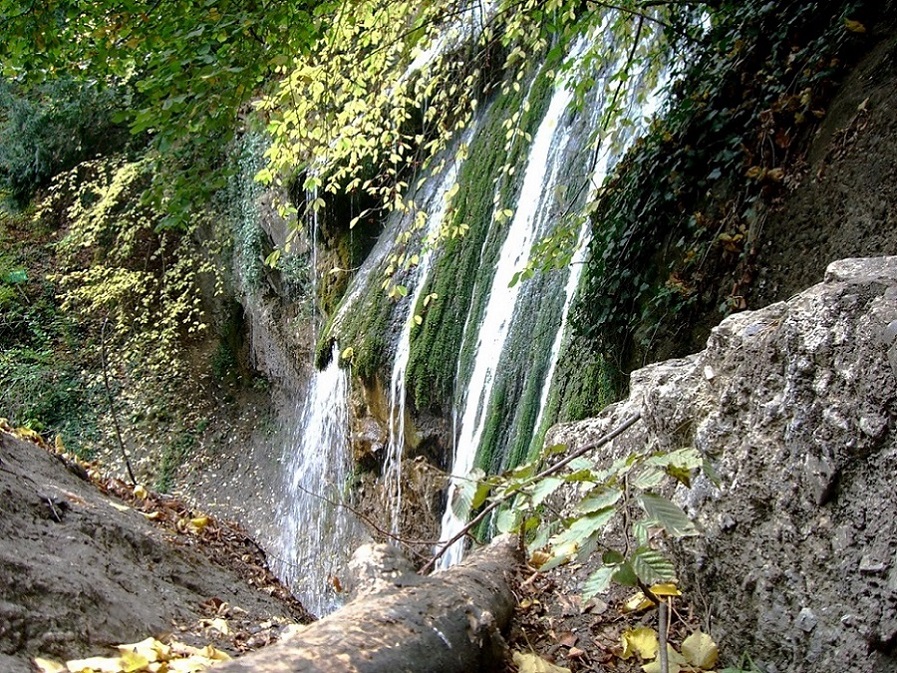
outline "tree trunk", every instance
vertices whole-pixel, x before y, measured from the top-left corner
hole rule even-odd
[[[518,559],[515,537],[503,536],[465,562],[448,570],[426,577],[402,573],[391,582],[391,587],[371,595],[362,595],[331,615],[304,628],[293,637],[269,647],[215,667],[216,673],[467,673],[489,669],[501,657],[503,641],[499,632],[509,623],[515,603],[510,584],[510,575]]]

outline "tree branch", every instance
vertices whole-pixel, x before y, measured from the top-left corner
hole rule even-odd
[[[564,467],[577,458],[608,443],[626,431],[642,418],[641,413],[636,412],[617,427],[597,440],[582,447],[567,456],[562,460],[543,470],[512,491],[493,501],[453,537],[446,542],[436,552],[430,560],[420,571],[423,575],[430,572],[438,561],[454,543],[461,539],[480,523],[485,520],[487,516],[501,505],[517,495],[521,488],[558,472]]]

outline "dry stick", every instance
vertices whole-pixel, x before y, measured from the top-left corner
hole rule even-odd
[[[666,600],[662,599],[658,606],[659,660],[661,673],[669,673],[669,667],[667,646],[668,638],[668,627],[669,623],[668,606]]]
[[[310,496],[318,499],[334,507],[342,507],[356,516],[362,521],[368,525],[376,532],[386,537],[409,547],[415,544],[438,544],[440,540],[432,540],[405,538],[389,532],[380,527],[374,520],[355,508],[342,501],[334,500],[325,496],[305,488],[300,483],[295,486],[301,491]],[[421,554],[411,551],[419,556]]]
[[[580,448],[557,463],[545,469],[530,479],[527,483],[533,483],[557,472],[577,458],[610,442],[628,429],[642,418],[641,413],[636,412],[617,427],[597,440]],[[513,497],[519,492],[518,488],[491,503],[454,536],[441,547],[421,570],[420,574],[425,574],[433,569],[436,562],[456,542],[465,536],[499,506]]]
[[[101,361],[104,385],[109,405],[115,432],[117,439],[132,485],[136,486],[137,484],[123,440],[121,431],[109,383],[107,361],[107,355],[105,337],[105,331],[108,320],[108,316],[103,322],[101,329]]]

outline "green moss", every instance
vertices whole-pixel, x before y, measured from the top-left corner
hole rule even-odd
[[[617,363],[627,371],[658,356],[675,357],[703,345],[707,327],[738,306],[752,272],[752,220],[782,194],[782,181],[745,178],[746,168],[753,167],[759,176],[770,170],[792,171],[815,124],[813,111],[823,108],[833,91],[839,65],[847,62],[856,37],[844,29],[844,17],[861,18],[860,3],[838,1],[778,5],[759,0],[726,4],[714,12],[713,28],[701,37],[665,114],[650,133],[629,152],[604,190],[593,220],[593,237],[580,300],[573,312],[577,333],[590,339],[594,357]],[[787,151],[776,147],[773,138],[788,139]]]
[[[454,224],[466,223],[470,228],[465,237],[446,242],[421,296],[436,293],[440,299],[418,310],[426,315],[423,325],[412,333],[408,378],[412,383],[413,400],[419,409],[444,410],[449,408],[454,390],[470,377],[474,355],[473,348],[462,349],[465,324],[478,325],[481,321],[491,284],[491,274],[496,265],[507,228],[492,223],[497,195],[502,208],[510,207],[516,200],[530,143],[521,137],[507,150],[503,122],[513,111],[523,107],[523,93],[512,91],[498,96],[489,107],[459,174],[459,192],[455,201]],[[531,82],[528,99],[531,108],[521,116],[521,129],[528,134],[534,134],[545,112],[553,85],[546,73],[548,65]],[[509,180],[501,171],[504,165],[515,166],[517,177]]]

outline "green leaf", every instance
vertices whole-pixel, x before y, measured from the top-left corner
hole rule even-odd
[[[577,510],[585,514],[596,512],[615,505],[619,501],[622,496],[622,491],[614,488],[607,488],[593,491],[577,505]]]
[[[633,555],[630,562],[635,573],[640,580],[648,585],[672,581],[675,577],[675,570],[673,564],[656,550],[646,547],[640,547]]]
[[[590,575],[584,583],[582,589],[582,598],[585,602],[598,594],[605,593],[619,567],[618,565],[605,565]]]
[[[563,479],[555,477],[547,477],[536,483],[530,495],[532,502],[532,506],[538,506],[563,484],[565,483]]]
[[[27,282],[28,278],[26,270],[22,269],[17,269],[5,274],[2,279],[5,283],[12,284],[19,284]]]
[[[649,532],[647,524],[645,521],[638,521],[633,524],[633,535],[636,539],[639,547],[648,545],[649,537]]]
[[[275,268],[281,256],[282,252],[279,248],[276,249],[267,256],[264,262],[267,267]]]
[[[653,456],[646,461],[646,464],[664,467],[675,465],[682,468],[691,469],[697,468],[701,466],[704,459],[703,455],[695,448],[683,448],[667,453]]]
[[[624,562],[618,566],[612,577],[613,581],[614,581],[625,586],[638,586],[638,578],[632,566],[629,562]]]
[[[571,558],[589,545],[594,543],[593,537],[597,537],[616,514],[615,510],[609,508],[601,512],[591,514],[575,519],[566,530],[560,532],[550,540],[556,557],[562,559],[560,562]]]
[[[484,481],[479,483],[476,491],[472,499],[470,507],[471,511],[474,511],[484,504],[492,488],[493,484],[487,481]]]
[[[691,487],[691,471],[690,469],[675,465],[670,465],[666,467],[666,473],[687,487]]]
[[[615,550],[610,549],[605,551],[602,555],[602,562],[606,565],[619,565],[625,560],[623,555],[619,552]]]
[[[713,466],[709,458],[704,458],[701,467],[703,473],[718,489],[721,484],[721,480],[716,470]]]
[[[577,457],[567,464],[567,468],[572,471],[591,470],[594,468],[594,463],[591,461],[583,457]]]
[[[465,479],[459,481],[453,494],[451,505],[452,511],[457,518],[464,520],[469,519],[473,501],[477,494],[482,481],[485,477],[484,471],[479,468],[474,468]]]
[[[650,521],[665,529],[671,536],[680,537],[698,535],[699,531],[682,509],[666,498],[650,493],[641,493],[639,497],[640,504],[645,510]]]
[[[665,473],[661,468],[652,466],[642,470],[630,481],[630,485],[635,488],[642,490],[652,489],[657,487],[664,481]]]
[[[496,527],[500,533],[514,533],[518,532],[523,520],[522,512],[518,509],[512,507],[510,508],[502,509],[499,513],[496,519]]]

